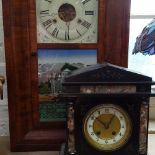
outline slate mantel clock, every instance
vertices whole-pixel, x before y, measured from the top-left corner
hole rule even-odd
[[[151,93],[151,85],[155,84],[150,77],[142,75],[138,73],[129,71],[125,68],[114,65],[107,63],[98,64],[83,68],[73,72],[65,79],[64,86],[64,92],[60,95],[66,100],[68,100],[67,113],[67,134],[66,143],[62,145],[61,155],[87,155],[85,154],[94,155],[118,155],[122,154],[131,155],[147,155],[148,139],[149,105],[149,96],[155,96],[155,94]]]
[[[11,151],[18,151],[43,150],[58,150],[62,142],[65,141],[65,122],[61,121],[47,122],[40,122],[39,108],[38,71],[38,50],[51,50],[55,49],[68,50],[74,49],[83,50],[88,50],[92,49],[97,51],[97,63],[109,62],[121,66],[127,66],[128,44],[129,25],[130,7],[130,0],[117,0],[117,2],[113,0],[23,0],[2,0],[3,8],[4,29],[6,61],[8,92],[9,113],[10,123],[10,135]],[[117,111],[121,114],[122,111]]]

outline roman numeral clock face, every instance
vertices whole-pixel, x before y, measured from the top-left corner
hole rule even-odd
[[[105,151],[112,151],[118,149],[119,149],[125,145],[129,139],[131,135],[132,126],[131,125],[131,121],[129,116],[121,107],[111,104],[103,104],[105,105],[101,105],[93,107],[86,115],[85,119],[84,120],[84,125],[83,130],[85,138],[89,144],[93,147],[98,150]]]
[[[98,12],[98,0],[36,0],[37,10],[37,24],[38,42],[41,43],[95,43],[97,42]]]

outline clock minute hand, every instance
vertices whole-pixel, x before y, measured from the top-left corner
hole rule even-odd
[[[109,128],[110,124],[111,124],[115,116],[115,113],[111,118],[109,122],[106,124],[106,128]]]
[[[66,22],[67,29],[66,38],[68,41],[70,37],[69,38],[69,34],[70,22]]]

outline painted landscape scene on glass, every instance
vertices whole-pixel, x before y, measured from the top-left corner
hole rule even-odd
[[[39,49],[38,52],[38,76],[39,82],[38,80],[39,94],[39,105],[40,121],[43,122],[64,121],[65,121],[66,108],[65,103],[63,103],[59,102],[57,98],[58,94],[62,92],[62,83],[67,75],[69,75],[72,71],[97,63],[97,51],[95,50],[77,50],[79,49],[71,50],[66,50],[58,49],[54,50],[48,49]]]

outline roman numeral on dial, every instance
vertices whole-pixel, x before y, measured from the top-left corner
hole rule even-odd
[[[44,17],[49,15],[49,10],[44,10],[40,11],[40,17]]]
[[[69,34],[68,32],[65,32],[65,40],[69,40],[70,39]]]
[[[49,19],[50,20],[46,20],[46,21],[42,23],[45,28],[47,29],[53,24],[53,20]]]
[[[92,23],[90,23],[85,20],[79,24],[81,24],[81,25],[88,29],[90,28],[91,24]]]
[[[50,3],[53,1],[51,0],[43,0]]]
[[[76,29],[76,30],[80,37],[81,36],[82,36],[80,32]]]
[[[85,11],[85,15],[94,15],[94,11]]]
[[[84,5],[88,2],[92,0],[82,0],[82,4]]]
[[[48,15],[49,14],[49,10],[44,10],[39,12],[41,13],[39,14],[44,15]]]
[[[51,34],[52,36],[57,37],[59,32],[58,28],[55,28]]]

